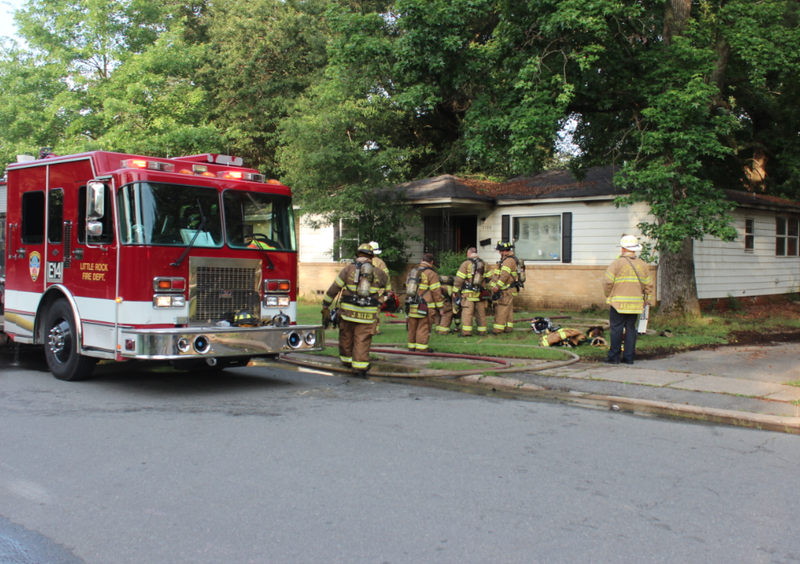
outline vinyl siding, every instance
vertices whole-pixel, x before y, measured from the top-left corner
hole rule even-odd
[[[739,233],[738,240],[731,242],[724,242],[716,238],[710,238],[695,242],[694,251],[698,297],[702,299],[725,298],[730,295],[738,298],[745,297],[800,292],[800,257],[779,257],[775,256],[776,236],[776,213],[769,211],[737,209],[734,213],[735,226]],[[754,251],[744,250],[745,218],[753,218],[755,224]]]

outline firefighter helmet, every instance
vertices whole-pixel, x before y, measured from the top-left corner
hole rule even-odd
[[[372,245],[369,243],[362,243],[357,249],[356,255],[362,254],[371,257],[373,257],[375,253],[374,253]]]
[[[623,235],[620,241],[620,247],[630,251],[641,251],[642,247],[637,237],[633,235]]]
[[[531,326],[534,332],[538,333],[542,333],[546,331],[551,327],[551,321],[547,318],[537,317],[532,321]]]
[[[254,327],[258,326],[260,321],[259,318],[249,311],[244,309],[243,309],[236,312],[234,316],[234,321],[233,325],[243,327]]]
[[[503,240],[497,241],[497,245],[495,250],[500,251],[510,251],[512,250],[514,245],[510,242]]]
[[[368,244],[370,245],[372,249],[374,254],[377,255],[381,254],[382,251],[381,251],[379,243],[373,241]]]
[[[272,326],[277,327],[288,327],[291,321],[290,317],[281,310],[281,311],[272,318],[271,322]]]

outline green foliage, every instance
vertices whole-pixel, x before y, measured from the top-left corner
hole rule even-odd
[[[466,250],[460,252],[442,251],[436,258],[436,269],[439,275],[451,276],[455,276],[461,265],[467,258]]]

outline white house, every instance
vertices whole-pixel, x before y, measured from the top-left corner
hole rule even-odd
[[[401,186],[408,200],[421,214],[423,221],[417,232],[422,242],[410,242],[411,260],[419,262],[424,251],[460,250],[475,245],[484,259],[494,262],[499,256],[494,248],[498,240],[511,238],[515,243],[515,254],[526,262],[528,282],[517,300],[518,305],[534,309],[585,308],[594,305],[603,307],[602,276],[608,264],[618,256],[618,240],[623,233],[640,235],[636,224],[651,220],[646,203],[618,209],[613,201],[625,192],[613,186],[613,167],[598,167],[589,170],[585,179],[578,181],[567,171],[552,171],[503,183],[480,182],[447,175],[411,182]],[[798,253],[798,223],[800,204],[776,198],[726,190],[726,196],[738,204],[733,216],[739,235],[738,240],[728,243],[712,238],[694,242],[695,264],[699,298],[705,300],[734,296],[738,298],[793,293],[800,290],[800,257]],[[330,254],[335,238],[348,236],[345,226],[312,229],[300,220],[300,291],[308,297],[324,293],[343,265]],[[396,290],[400,290],[404,282],[404,273],[392,279]],[[650,267],[657,281],[657,264]]]

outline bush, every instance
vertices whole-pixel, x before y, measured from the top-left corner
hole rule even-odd
[[[467,259],[467,255],[466,250],[457,253],[449,251],[440,252],[435,264],[437,272],[440,276],[455,276],[462,263]]]

